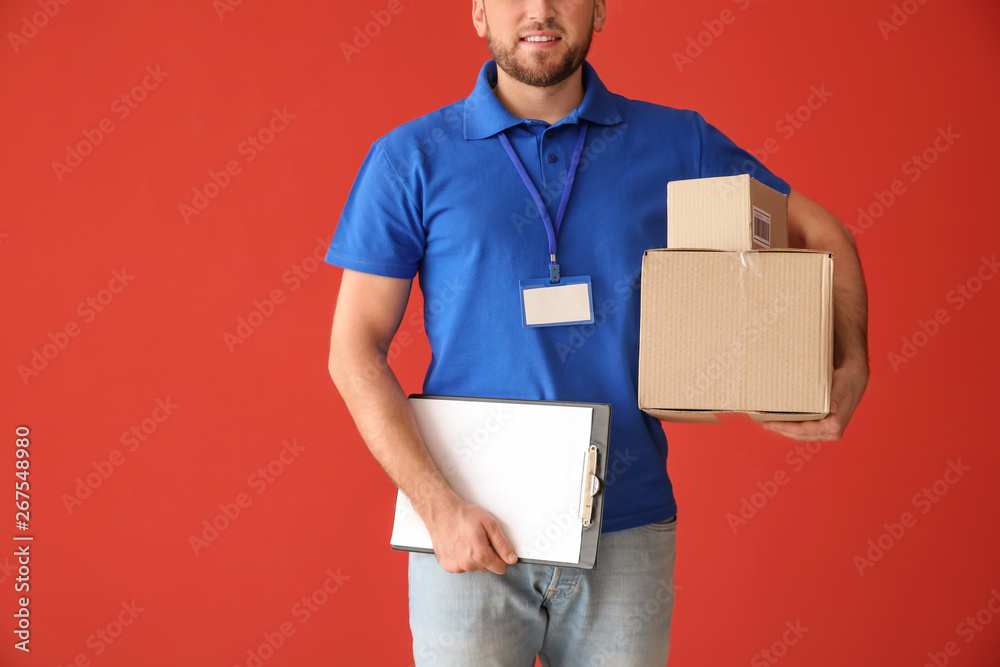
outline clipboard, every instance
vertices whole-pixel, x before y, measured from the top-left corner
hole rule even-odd
[[[480,505],[497,517],[520,562],[595,570],[602,520],[609,445],[611,408],[609,404],[412,394],[408,397],[426,446],[448,482],[462,498]],[[428,531],[403,491],[398,491],[390,546],[396,550],[434,553]]]

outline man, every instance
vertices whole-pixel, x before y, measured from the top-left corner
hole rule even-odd
[[[695,113],[629,100],[609,93],[585,59],[594,31],[602,30],[607,12],[603,0],[473,0],[473,24],[495,58],[483,66],[471,97],[405,124],[374,143],[353,186],[326,260],[345,268],[332,331],[330,372],[368,447],[398,487],[406,493],[431,534],[435,554],[409,554],[410,619],[416,665],[530,665],[537,653],[545,665],[664,665],[668,656],[677,509],[665,465],[668,445],[658,422],[637,409],[639,270],[644,249],[665,246],[665,185],[670,180],[747,173],[788,195],[789,237],[794,246],[831,250],[835,256],[835,365],[830,416],[815,422],[766,424],[768,428],[798,439],[838,439],[842,434],[867,384],[866,290],[851,236],[836,217],[791,188]],[[428,394],[612,403],[612,457],[597,566],[593,571],[520,564],[494,516],[454,494],[426,450],[404,393],[384,358],[404,312],[414,275],[418,275],[425,302],[425,328],[434,354],[423,387]],[[547,270],[592,279],[595,324],[586,330],[571,326],[522,327],[519,280],[548,277]]]

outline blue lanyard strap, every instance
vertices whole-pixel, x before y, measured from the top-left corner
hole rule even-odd
[[[563,220],[586,138],[588,126],[587,120],[579,119],[580,128],[577,141],[568,171],[566,181],[554,224],[542,199],[537,189],[532,182],[521,161],[515,153],[505,132],[500,132],[498,136],[508,156],[515,167],[535,203],[543,222],[547,234],[550,257],[550,275],[554,282],[558,282],[558,266],[555,259],[557,250],[557,236]]]

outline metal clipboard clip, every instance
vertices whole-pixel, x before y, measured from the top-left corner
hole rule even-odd
[[[596,445],[591,444],[585,455],[583,477],[581,486],[580,509],[579,515],[584,527],[590,527],[593,508],[594,497],[600,489],[600,481],[596,474],[598,449]]]

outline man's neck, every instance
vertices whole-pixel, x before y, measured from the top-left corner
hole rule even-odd
[[[522,118],[542,120],[552,124],[562,119],[579,106],[583,99],[582,66],[560,83],[547,87],[536,87],[525,84],[511,77],[500,68],[497,68],[497,84],[493,89],[497,98],[512,115]]]

